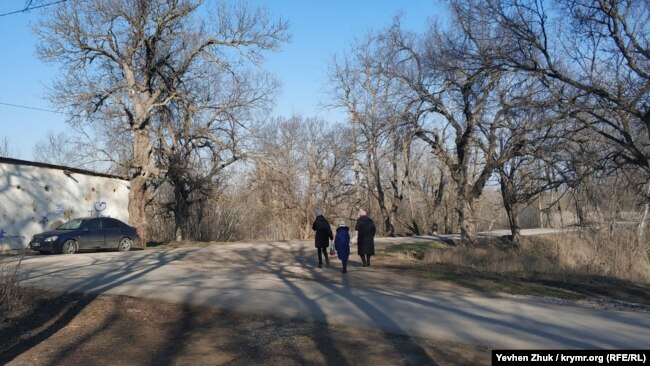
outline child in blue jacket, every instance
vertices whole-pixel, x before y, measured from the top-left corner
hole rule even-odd
[[[336,236],[334,242],[338,257],[342,262],[342,273],[347,273],[347,264],[350,252],[350,240],[349,229],[345,221],[341,221],[336,231]]]

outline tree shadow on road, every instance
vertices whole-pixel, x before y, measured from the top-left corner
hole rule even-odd
[[[160,252],[150,255],[141,256],[121,266],[117,265],[113,270],[97,276],[90,277],[69,288],[68,293],[64,293],[48,301],[48,306],[33,306],[32,310],[22,315],[20,319],[15,319],[10,326],[2,328],[3,340],[0,344],[0,363],[4,364],[49,338],[68,325],[72,320],[101,294],[126,282],[142,276],[172,261],[180,259],[188,253],[170,253]],[[56,270],[50,271],[42,276],[62,276],[61,281],[64,281],[66,272],[73,271],[76,267]],[[69,350],[64,348],[52,357],[55,361],[65,355]],[[152,263],[145,263],[152,255],[156,260]],[[94,259],[89,266],[102,261],[102,259]],[[73,294],[84,294],[80,296],[73,296]],[[77,342],[70,347],[78,346]],[[38,276],[27,277],[32,279]]]
[[[134,292],[141,286],[149,286],[160,275],[147,276],[172,263],[184,276],[157,285],[164,292],[166,284],[178,286],[186,291],[183,300],[186,304],[207,304],[223,308],[211,310],[190,305],[173,305],[133,298],[111,297],[111,303],[100,309],[103,315],[89,328],[70,333],[70,343],[59,343],[59,348],[48,354],[49,364],[75,363],[80,360],[94,360],[95,351],[110,352],[110,348],[127,347],[128,343],[149,349],[111,354],[109,360],[116,362],[128,361],[132,356],[134,364],[184,364],[204,362],[210,354],[214,364],[276,363],[346,365],[366,363],[365,359],[386,360],[399,364],[436,364],[460,356],[453,347],[435,347],[412,332],[410,327],[418,322],[412,315],[389,307],[394,300],[409,305],[404,309],[425,308],[424,320],[454,328],[460,339],[473,339],[470,327],[501,329],[502,333],[515,333],[526,339],[555,340],[574,347],[592,348],[607,341],[605,336],[585,339],[562,334],[572,329],[570,325],[555,327],[542,319],[534,320],[482,305],[462,296],[441,300],[402,288],[371,288],[363,286],[364,276],[383,269],[349,266],[349,274],[338,274],[338,262],[333,258],[333,268],[316,268],[316,252],[310,246],[289,242],[223,247],[142,252],[124,256],[92,256],[92,263],[103,271],[89,278],[77,279],[68,287],[69,291],[94,294],[83,295],[56,310],[56,320],[41,330],[32,329],[32,334],[1,355],[0,361],[9,362],[26,352],[33,352],[38,343],[57,342],[55,335],[70,324],[85,308],[96,308],[97,297],[127,283]],[[290,310],[307,309],[305,318],[298,319],[295,315],[275,315],[270,312],[244,315],[238,308],[244,301],[271,302],[276,294]],[[362,320],[356,325],[369,328],[358,333],[343,329],[349,316],[357,316]],[[260,278],[281,284],[271,291],[260,287]],[[151,308],[130,312],[132,304],[147,301]],[[57,276],[66,277],[68,269],[52,268]],[[240,294],[246,292],[269,298],[251,298]],[[616,321],[626,322],[631,320],[614,314]],[[349,309],[347,314],[337,313],[337,309]],[[451,318],[464,320],[457,324]]]
[[[363,299],[353,294],[348,276],[342,274],[341,279],[343,283],[342,287],[331,282],[329,278],[323,276],[321,271],[316,266],[305,259],[309,257],[304,247],[297,251],[292,251],[290,255],[294,259],[289,264],[300,263],[305,267],[313,280],[338,297],[331,301],[346,301],[353,304],[374,323],[377,329],[387,326],[398,331],[394,334],[380,330],[385,340],[392,344],[398,354],[409,364],[436,364],[429,354],[412,338],[403,334],[407,332],[389,318],[382,311]],[[302,291],[289,277],[285,267],[281,262],[272,261],[269,255],[259,264],[280,279],[293,293],[300,302],[310,310],[312,321],[327,323],[328,315],[322,308],[319,299],[312,298]],[[347,365],[346,356],[331,346],[329,350],[321,349],[328,365]],[[322,334],[314,334],[314,338],[321,338],[325,344],[334,344],[331,334],[326,331]],[[285,252],[283,248],[273,243],[271,252]],[[327,266],[323,270],[333,270]],[[331,258],[332,263],[337,259]],[[359,352],[363,352],[363,346]]]

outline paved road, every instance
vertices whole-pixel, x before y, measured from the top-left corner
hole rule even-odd
[[[48,289],[89,293],[119,294],[196,304],[375,329],[387,332],[499,348],[650,348],[650,316],[646,313],[605,311],[536,303],[531,301],[505,298],[489,298],[468,294],[405,286],[389,286],[379,289],[362,286],[364,276],[376,279],[385,276],[381,268],[352,266],[346,276],[338,272],[338,262],[331,268],[316,269],[315,251],[309,242],[294,241],[281,243],[235,244],[231,245],[154,251],[112,252],[27,257],[22,264],[23,284]]]

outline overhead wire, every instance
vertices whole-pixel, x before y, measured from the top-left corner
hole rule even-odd
[[[0,105],[3,105],[13,107],[33,110],[46,112],[59,114],[77,118],[84,118],[88,120],[106,120],[111,121],[115,119],[107,116],[87,116],[77,115],[73,114],[73,115],[63,112],[52,110],[41,108],[22,105],[10,103],[0,102]]]
[[[4,13],[0,14],[0,17],[26,12],[32,10],[41,8],[62,3],[68,1],[66,0],[58,0],[60,1],[56,1],[45,4],[30,6],[32,3],[32,1],[29,2],[27,6],[23,9]]]
[[[60,114],[65,114],[65,113],[57,111],[40,108],[27,106],[15,104],[0,102],[0,105],[4,105],[14,107],[28,109],[40,111],[55,113]]]

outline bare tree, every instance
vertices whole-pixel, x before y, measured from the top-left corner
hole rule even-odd
[[[565,177],[565,174],[549,174],[549,171],[557,172],[562,166],[549,155],[544,155],[545,149],[551,146],[558,146],[547,143],[549,139],[545,139],[527,144],[518,144],[508,147],[512,141],[508,139],[498,141],[501,148],[514,149],[512,156],[504,164],[497,167],[497,178],[499,182],[503,205],[507,215],[511,233],[511,240],[515,243],[519,243],[521,238],[521,226],[519,217],[522,210],[540,198],[541,194],[569,183],[565,178],[553,179],[557,176]]]
[[[335,57],[330,65],[330,84],[332,87],[330,94],[333,99],[331,107],[336,108],[343,108],[348,112],[351,129],[352,153],[353,157],[354,187],[354,203],[351,208],[355,210],[361,206],[362,198],[360,163],[360,150],[358,144],[358,114],[357,110],[359,101],[355,98],[360,97],[358,92],[359,80],[361,76],[349,57],[344,57],[340,63]]]
[[[268,228],[274,239],[284,239],[297,236],[307,239],[312,233],[313,211],[320,207],[328,216],[345,217],[349,200],[352,194],[351,179],[348,173],[351,165],[351,143],[347,128],[339,125],[328,125],[324,120],[295,116],[288,119],[278,119],[269,124],[258,137],[258,145],[251,154],[254,166],[250,174],[251,191],[256,195],[259,208],[266,210],[264,222],[272,226]]]
[[[210,130],[210,125],[195,125],[190,118],[177,122],[173,119],[163,122],[158,130],[159,139],[156,145],[156,154],[161,166],[167,167],[160,182],[152,182],[152,184],[170,184],[173,193],[170,201],[161,203],[174,215],[175,231],[175,239],[179,241],[191,238],[198,238],[198,229],[193,237],[190,228],[190,210],[192,206],[203,201],[214,192],[219,183],[219,175],[223,170],[242,157],[244,152],[238,151],[234,131],[231,140],[221,141],[219,145],[212,140],[215,136]],[[201,220],[197,220],[194,224],[199,224]]]
[[[379,71],[400,82],[400,99],[403,105],[403,122],[410,127],[415,136],[427,143],[436,155],[448,168],[456,189],[456,210],[459,218],[461,235],[464,240],[473,240],[476,236],[476,227],[473,207],[496,168],[505,162],[508,157],[500,155],[497,146],[497,133],[502,115],[497,97],[500,89],[504,87],[502,81],[503,72],[497,67],[490,67],[481,63],[480,50],[486,46],[479,37],[462,29],[440,30],[436,25],[432,26],[429,33],[423,37],[403,31],[398,19],[391,28],[377,38],[382,55],[374,59],[374,67]]]
[[[187,96],[165,107],[158,123],[154,124],[157,140],[154,146],[158,165],[166,168],[160,181],[168,183],[173,187],[174,200],[165,204],[175,215],[175,240],[187,239],[190,233],[188,225],[191,205],[202,201],[214,192],[222,171],[245,157],[247,147],[244,142],[250,139],[250,130],[258,112],[268,112],[278,83],[268,75],[260,73],[253,74],[249,73],[219,75],[218,80],[211,79],[210,70],[206,70],[204,77],[187,82],[177,92]],[[189,97],[196,94],[202,95],[203,100]]]
[[[302,220],[303,233],[312,234],[313,209],[320,207],[330,214],[340,218],[346,217],[346,213],[350,212],[349,203],[352,194],[351,181],[349,173],[352,162],[352,142],[350,137],[351,131],[347,126],[339,124],[329,124],[322,120],[308,119],[305,124],[304,131],[306,137],[306,144],[299,150],[307,164],[307,199],[309,210],[303,211],[306,215]]]
[[[44,140],[37,141],[33,148],[33,152],[34,158],[38,161],[50,163],[59,165],[68,166],[74,165],[79,166],[75,161],[77,157],[69,147],[70,142],[66,133],[61,132],[57,134],[53,131],[49,130]]]
[[[497,0],[481,1],[468,0],[452,2],[473,24],[494,29],[490,42],[496,45],[485,52],[489,58],[503,67],[521,71],[544,79],[550,90],[571,111],[579,129],[588,129],[601,136],[608,142],[600,147],[601,157],[616,169],[634,169],[643,172],[637,184],[639,194],[646,197],[646,209],[650,202],[646,192],[650,191],[650,141],[650,49],[648,43],[650,32],[650,7],[647,1],[639,0],[612,1],[602,0],[561,0],[554,2],[538,0]]]
[[[18,151],[13,148],[8,138],[4,137],[0,143],[0,157],[13,158],[19,158],[19,154]]]
[[[355,45],[351,56],[345,57],[342,62],[334,61],[331,73],[332,94],[335,100],[334,106],[346,109],[349,115],[354,145],[355,207],[361,207],[361,172],[363,168],[366,191],[374,198],[384,222],[384,232],[391,236],[395,234],[396,215],[404,198],[404,192],[409,181],[410,157],[410,147],[414,137],[413,133],[404,127],[402,103],[397,97],[400,85],[392,78],[378,70],[374,64],[375,60],[382,56],[374,36],[370,36],[366,41]]]
[[[70,128],[66,131],[57,133],[51,130],[47,132],[46,137],[42,140],[37,141],[33,147],[34,158],[38,161],[65,166],[80,167],[91,170],[125,175],[126,171],[123,167],[130,151],[127,141],[120,139],[114,139],[113,136],[120,135],[119,131],[112,130],[108,125],[102,125],[92,131],[85,129]]]
[[[558,106],[552,95],[546,91],[546,86],[537,78],[531,78],[524,74],[510,72],[502,75],[503,85],[498,91],[498,109],[500,116],[497,121],[496,137],[497,145],[497,156],[501,157],[501,163],[495,166],[500,188],[503,206],[506,212],[512,235],[512,241],[516,243],[520,241],[521,229],[519,213],[544,192],[572,182],[567,179],[569,175],[566,170],[571,168],[561,163],[566,159],[558,159],[559,155],[566,152],[567,134],[571,125],[563,108]],[[552,179],[559,174],[563,179]],[[558,174],[548,174],[552,171]]]
[[[203,95],[188,94],[185,86],[207,76],[212,83],[220,83],[223,74],[238,75],[243,65],[243,57],[254,62],[260,61],[263,50],[276,49],[286,38],[287,23],[271,21],[265,11],[244,6],[229,7],[223,4],[216,9],[209,23],[195,15],[202,2],[189,0],[124,1],[118,0],[70,0],[57,6],[35,27],[40,39],[38,51],[43,60],[62,64],[62,75],[51,91],[51,99],[55,104],[63,106],[70,114],[70,124],[103,123],[106,119],[116,121],[126,128],[132,139],[132,155],[129,161],[130,192],[129,209],[130,222],[144,233],[147,225],[146,206],[153,198],[151,182],[162,174],[155,153],[156,126],[166,108],[175,103],[181,105],[183,100],[194,98],[206,107],[211,101]]]
[[[449,188],[449,175],[446,166],[432,155],[428,145],[419,140],[415,140],[411,147],[410,170],[406,192],[410,214],[409,220],[411,224],[403,224],[414,233],[436,233],[440,231],[447,233],[454,233],[456,220],[453,211],[448,209],[450,202],[454,201],[453,190]]]

